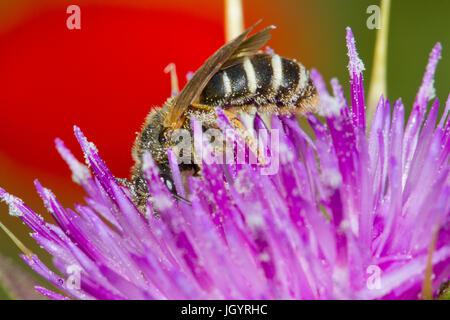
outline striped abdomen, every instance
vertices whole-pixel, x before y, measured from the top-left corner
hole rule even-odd
[[[295,61],[284,58],[277,55],[261,54],[256,54],[236,61],[237,63],[222,69],[211,78],[200,96],[200,103],[212,106],[219,106],[225,108],[252,105],[262,109],[267,108],[274,112],[288,109],[288,111],[302,111],[315,105],[316,91],[310,79],[309,74],[303,65]]]

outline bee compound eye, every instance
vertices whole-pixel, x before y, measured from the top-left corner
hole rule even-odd
[[[173,191],[173,186],[172,181],[171,181],[168,179],[166,179],[165,182],[166,185],[170,191]]]
[[[186,203],[191,203],[187,199],[178,195],[176,189],[175,190],[175,185],[171,177],[162,176],[161,179],[168,189],[172,195],[176,200],[178,200],[182,201]]]
[[[165,177],[161,177],[161,179],[166,186],[169,190],[169,191],[174,192],[174,187],[173,183],[170,178]]]

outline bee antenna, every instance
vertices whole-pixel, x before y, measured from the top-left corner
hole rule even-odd
[[[191,202],[187,199],[176,194],[173,194],[173,197],[178,200],[182,201],[188,204],[191,204]]]

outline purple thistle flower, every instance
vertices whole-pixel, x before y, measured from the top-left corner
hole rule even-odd
[[[21,256],[31,268],[71,298],[87,299],[418,299],[426,279],[426,267],[432,265],[431,283],[433,295],[437,295],[439,286],[450,279],[450,122],[447,116],[450,110],[450,97],[438,123],[439,102],[436,98],[425,118],[429,100],[433,98],[433,78],[442,47],[438,43],[433,50],[409,120],[405,124],[403,103],[400,99],[393,104],[381,96],[369,133],[366,137],[365,103],[362,72],[364,67],[357,55],[353,33],[347,29],[351,94],[351,109],[347,103],[342,88],[336,78],[331,81],[333,95],[329,94],[319,73],[313,70],[311,75],[321,98],[321,112],[327,121],[323,123],[314,115],[307,116],[316,138],[311,140],[294,118],[274,117],[269,131],[257,115],[254,128],[262,129],[261,140],[269,140],[275,129],[279,132],[279,153],[266,143],[266,150],[271,157],[279,155],[279,170],[273,175],[260,174],[260,166],[234,163],[224,165],[203,163],[202,178],[189,178],[190,195],[186,195],[174,152],[168,151],[177,194],[189,197],[190,203],[175,201],[159,176],[157,167],[149,155],[144,157],[144,170],[151,196],[145,216],[134,206],[128,189],[120,185],[101,158],[95,146],[75,126],[75,133],[90,169],[76,160],[60,139],[55,146],[72,171],[74,181],[82,185],[87,192],[86,205],[75,204],[75,211],[61,206],[52,192],[36,182],[37,190],[56,223],[47,223],[20,200],[0,189],[0,196],[10,207],[10,212],[19,217],[32,229],[31,236],[52,255],[59,274],[54,273],[34,255]],[[223,131],[232,129],[225,114],[218,109],[218,124]],[[54,299],[67,298],[44,288],[36,287],[37,292]],[[234,139],[237,150],[246,146],[236,133]],[[194,136],[202,131],[200,124],[193,121]]]

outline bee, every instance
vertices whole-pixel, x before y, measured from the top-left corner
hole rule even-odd
[[[311,112],[316,110],[318,103],[317,92],[310,78],[309,73],[301,63],[273,54],[264,54],[259,51],[270,38],[270,31],[275,27],[271,26],[249,37],[248,35],[259,22],[217,50],[196,72],[177,96],[169,98],[162,107],[155,108],[149,113],[140,133],[137,137],[132,151],[135,164],[132,170],[132,192],[134,202],[141,210],[145,209],[149,194],[142,169],[143,153],[149,152],[159,168],[161,177],[168,188],[177,199],[184,199],[177,195],[171,173],[166,149],[174,147],[174,143],[171,139],[171,133],[180,128],[190,130],[190,119],[194,116],[202,121],[203,130],[210,128],[217,128],[215,108],[223,108],[235,129],[244,130],[238,116],[242,112],[249,112],[252,108],[261,113],[278,114],[289,114]],[[181,172],[197,175],[201,172],[197,163],[187,164],[181,163],[180,168]]]

